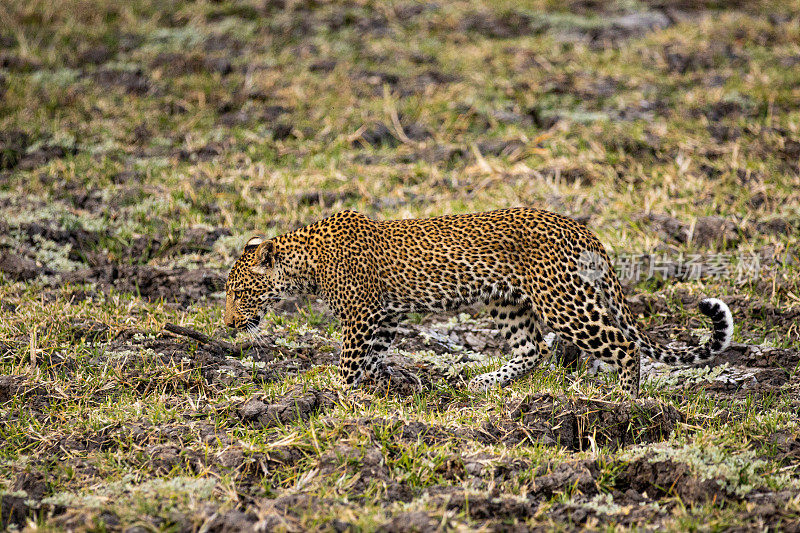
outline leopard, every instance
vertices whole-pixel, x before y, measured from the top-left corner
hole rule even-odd
[[[624,392],[635,398],[639,396],[641,359],[645,356],[670,365],[696,365],[708,362],[729,347],[733,333],[733,318],[729,307],[717,297],[700,300],[698,310],[712,320],[713,328],[710,338],[702,344],[681,345],[657,343],[638,328],[610,258],[600,241],[585,225],[569,217],[534,207],[516,207],[477,213],[455,214],[420,219],[375,220],[355,211],[343,211],[272,239],[260,235],[249,239],[226,280],[225,324],[229,329],[257,331],[264,315],[279,301],[291,296],[314,295],[326,302],[342,327],[342,344],[338,373],[343,387],[357,387],[366,379],[384,383],[403,378],[383,362],[397,333],[399,321],[410,313],[430,313],[460,310],[466,306],[483,304],[505,339],[511,356],[499,369],[476,376],[467,384],[471,391],[483,391],[507,385],[533,371],[542,360],[552,359],[553,338],[566,341],[615,370]]]

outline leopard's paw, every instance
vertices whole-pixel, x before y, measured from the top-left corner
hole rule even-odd
[[[378,389],[391,391],[406,394],[412,394],[424,391],[426,387],[420,378],[412,372],[399,367],[394,367],[387,365],[381,365],[380,369],[372,377]]]

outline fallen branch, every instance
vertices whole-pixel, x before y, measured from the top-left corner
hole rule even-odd
[[[226,341],[214,339],[196,330],[167,322],[164,327],[165,330],[174,334],[195,340],[204,345],[211,351],[219,355],[224,355],[242,356],[244,351],[252,347],[251,343],[246,343],[239,345],[235,345]]]

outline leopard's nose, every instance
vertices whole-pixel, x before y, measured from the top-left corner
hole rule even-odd
[[[229,328],[235,328],[236,326],[235,319],[232,317],[225,317],[225,326]]]

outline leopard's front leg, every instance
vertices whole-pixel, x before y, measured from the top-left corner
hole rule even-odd
[[[356,315],[343,318],[343,343],[341,355],[339,372],[343,385],[350,387],[356,387],[365,376],[374,374],[380,366],[391,341],[393,328],[388,331],[386,327],[389,316],[384,311],[364,311]]]
[[[343,384],[348,387],[356,387],[365,376],[372,379],[380,388],[386,388],[394,384],[407,383],[415,390],[422,388],[418,378],[405,371],[388,367],[382,362],[396,333],[397,316],[381,312],[362,314],[359,319],[345,321],[343,329],[343,345],[340,363],[340,376]]]

